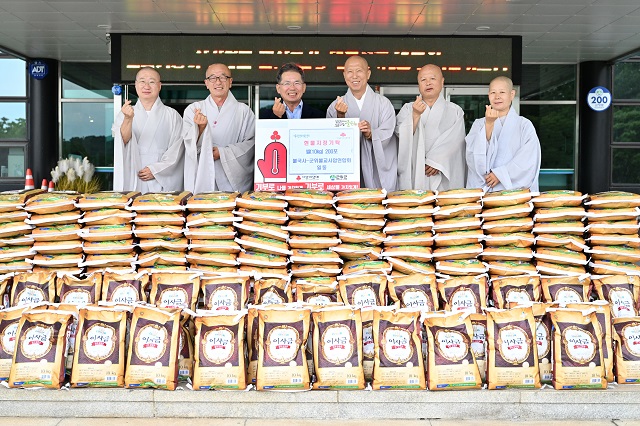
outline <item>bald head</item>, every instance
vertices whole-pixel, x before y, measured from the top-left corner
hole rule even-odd
[[[361,99],[362,96],[366,91],[371,73],[367,61],[363,58],[359,56],[351,56],[346,60],[343,73],[345,81],[351,92],[357,99]]]
[[[501,76],[493,79],[489,86],[489,91],[488,95],[492,110],[497,110],[500,116],[507,114],[515,97],[516,92],[513,88],[513,83],[511,79],[507,77]]]
[[[490,82],[490,86],[494,84],[495,83],[505,84],[509,91],[513,90],[513,83],[511,79],[505,76],[499,76],[495,78]]]
[[[216,63],[209,66],[206,71],[205,85],[208,89],[213,100],[219,106],[223,104],[227,97],[232,84],[231,72],[226,65],[220,63]]]
[[[425,101],[430,107],[433,106],[439,97],[442,91],[444,83],[444,79],[440,67],[432,64],[427,64],[421,68],[418,74],[418,88],[423,101]]]
[[[368,62],[363,57],[355,55],[348,58],[345,63],[345,69],[349,66],[353,64],[358,64],[365,69],[369,69]]]
[[[219,71],[225,75],[229,77],[231,77],[231,72],[229,68],[224,64],[220,63],[210,64],[206,71],[206,75],[207,77],[216,71],[216,72]]]
[[[139,79],[141,75],[149,76],[153,76],[159,83],[161,81],[161,77],[159,73],[156,69],[146,66],[148,67],[143,67],[137,72],[136,76],[136,80],[138,80]]]

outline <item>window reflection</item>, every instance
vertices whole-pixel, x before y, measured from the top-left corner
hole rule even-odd
[[[0,102],[0,140],[26,140],[27,136],[26,111],[26,102]]]
[[[111,128],[113,120],[113,103],[76,103],[64,102],[62,106],[63,122],[61,158],[65,158],[70,154],[86,157],[97,167],[113,166],[113,138],[111,134]]]
[[[3,76],[0,80],[0,96],[11,97],[26,97],[26,65],[24,60],[12,57],[0,56],[0,76]]]

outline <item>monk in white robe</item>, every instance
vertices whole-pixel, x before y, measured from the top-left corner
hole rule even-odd
[[[127,100],[115,120],[112,129],[114,140],[114,172],[113,189],[117,191],[137,191],[144,192],[181,191],[183,187],[184,150],[182,140],[182,119],[179,113],[172,108],[165,106],[159,98],[161,86],[160,75],[156,70],[146,67],[137,72],[135,86],[139,98],[135,106],[131,106],[131,101]]]
[[[195,102],[186,108],[183,119],[183,134],[185,149],[184,188],[194,193],[210,192],[215,190],[245,192],[253,189],[254,167],[254,155],[255,115],[247,105],[237,101],[230,91],[232,80],[230,70],[224,64],[213,64],[207,68],[205,83],[211,94],[203,101]]]
[[[347,85],[349,89],[343,97],[338,97],[329,107],[326,114],[327,118],[359,118],[360,141],[361,185],[370,188],[383,188],[389,191],[395,190],[397,185],[397,159],[398,149],[395,134],[395,111],[390,101],[385,97],[374,92],[367,83],[370,77],[371,72],[365,59],[359,56],[353,56],[346,60],[343,74]]]
[[[535,193],[539,190],[538,179],[541,162],[541,153],[540,144],[533,124],[527,119],[518,115],[511,105],[515,95],[512,82],[508,77],[497,77],[490,83],[489,94],[490,105],[486,105],[485,118],[475,120],[469,133],[466,137],[466,158],[468,169],[467,188],[483,188],[488,191],[498,191],[507,189],[528,188]]]
[[[442,93],[444,81],[441,70],[437,65],[424,65],[418,73],[418,85],[420,94],[414,102],[404,104],[396,119],[396,133],[399,142],[398,153],[398,189],[420,189],[440,191],[464,187],[466,171],[464,111],[457,105],[445,100]]]

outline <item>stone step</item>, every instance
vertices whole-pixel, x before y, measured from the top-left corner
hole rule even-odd
[[[91,417],[114,418],[132,417],[145,418],[201,418],[324,419],[496,419],[500,420],[561,419],[601,420],[610,419],[640,419],[640,385],[613,385],[607,390],[508,390],[418,391],[350,391],[269,392],[245,391],[199,391],[183,390],[169,391],[138,389],[73,389],[67,390],[29,389],[0,389],[0,417]]]

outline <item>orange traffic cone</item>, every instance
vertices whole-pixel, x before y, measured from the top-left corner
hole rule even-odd
[[[26,171],[25,188],[24,187],[25,190],[34,189],[35,187],[34,181],[31,169],[29,167]]]
[[[55,185],[54,181],[50,181],[48,187],[48,191],[46,192],[53,192],[54,190]]]
[[[43,179],[41,184],[41,188],[39,189],[43,190],[47,190],[48,188],[48,184],[47,179]]]

